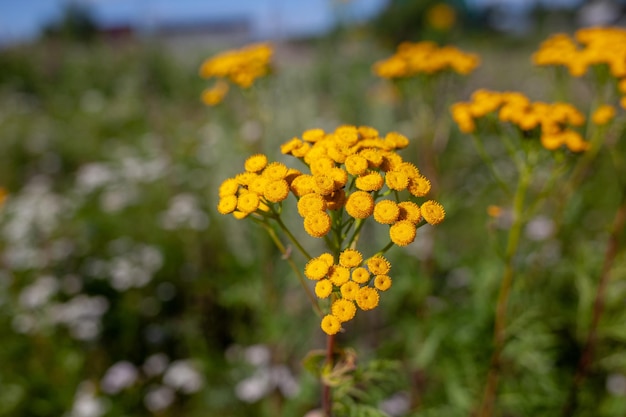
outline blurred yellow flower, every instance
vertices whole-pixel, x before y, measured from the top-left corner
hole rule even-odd
[[[0,206],[1,208],[4,204],[8,196],[8,192],[7,191],[4,187],[0,187]]]
[[[426,13],[426,20],[429,26],[435,29],[442,31],[446,31],[450,29],[455,24],[456,20],[456,13],[455,9],[451,6],[445,3],[437,3],[429,8]]]
[[[615,116],[616,110],[613,106],[609,105],[602,105],[597,108],[592,115],[591,119],[594,124],[598,125],[602,125],[606,124],[612,120]]]

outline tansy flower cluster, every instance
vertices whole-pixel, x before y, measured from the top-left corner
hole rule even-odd
[[[571,104],[559,102],[554,103],[532,102],[524,95],[518,92],[497,92],[486,90],[478,90],[473,93],[469,102],[459,102],[452,105],[451,109],[452,117],[463,133],[473,133],[476,129],[476,120],[495,114],[500,122],[510,123],[527,132],[538,129],[541,143],[547,150],[554,150],[564,145],[572,152],[579,152],[587,150],[589,145],[573,127],[578,127],[584,124],[586,117]],[[605,124],[612,116],[609,108],[598,108],[598,113],[594,115],[594,122],[601,121]]]
[[[340,331],[342,324],[352,319],[356,315],[357,307],[363,310],[371,310],[379,305],[379,291],[386,291],[391,287],[392,281],[389,275],[391,265],[385,258],[379,255],[370,258],[364,262],[362,254],[354,249],[346,249],[339,254],[338,263],[335,263],[333,256],[329,253],[325,253],[309,261],[306,265],[304,271],[306,277],[316,282],[315,287],[315,294],[321,299],[331,298],[330,313],[322,318],[321,327],[324,332],[330,335],[335,334]]]
[[[217,81],[212,87],[204,90],[201,97],[206,104],[211,106],[219,104],[223,100],[229,89],[229,83],[232,83],[242,88],[247,88],[251,86],[257,78],[267,75],[270,69],[270,63],[273,53],[273,49],[271,45],[267,43],[261,43],[246,46],[240,49],[226,51],[216,55],[204,61],[200,68],[200,76],[207,79],[213,78]]]
[[[436,225],[444,220],[445,210],[438,201],[426,198],[432,185],[413,163],[404,161],[396,151],[408,146],[409,140],[400,133],[391,132],[382,137],[373,127],[344,125],[329,133],[319,129],[310,129],[282,144],[280,149],[283,154],[295,157],[306,166],[304,172],[291,168],[279,162],[269,162],[266,155],[259,154],[249,157],[244,164],[245,171],[223,181],[219,188],[218,211],[223,214],[233,214],[238,220],[249,216],[264,222],[275,220],[284,231],[287,227],[280,220],[283,202],[291,193],[297,201],[297,210],[303,221],[303,227],[307,234],[316,238],[325,238],[327,245],[338,256],[338,264],[330,253],[311,259],[299,243],[295,244],[310,260],[305,269],[305,276],[317,282],[315,292],[319,298],[326,298],[333,294],[330,313],[322,321],[322,327],[327,334],[335,334],[341,327],[341,323],[353,318],[357,306],[365,311],[378,305],[378,292],[389,288],[391,281],[387,274],[390,266],[381,255],[393,245],[405,246],[414,241],[418,227],[427,224]],[[355,249],[363,226],[370,217],[374,222],[388,227],[389,243],[375,256],[362,265],[362,254]]]
[[[320,129],[314,129],[303,132],[302,138],[293,138],[281,146],[281,152],[299,158],[309,169],[309,173],[303,173],[294,178],[291,184],[291,190],[298,200],[298,212],[302,217],[306,232],[315,237],[325,237],[330,231],[334,219],[340,229],[335,232],[342,234],[354,223],[361,224],[365,219],[373,217],[376,222],[389,226],[390,240],[398,246],[404,246],[414,241],[417,227],[424,221],[434,225],[440,223],[445,218],[445,211],[438,202],[431,200],[419,204],[413,199],[425,197],[430,192],[431,182],[411,163],[403,161],[395,150],[408,146],[408,138],[396,132],[391,132],[381,139],[377,130],[367,126],[341,126],[331,133],[327,133]],[[401,191],[410,197],[405,200],[400,199]]]
[[[558,65],[566,67],[572,76],[581,76],[585,74],[590,66],[606,64],[614,78],[626,78],[626,30],[618,27],[590,27],[580,29],[575,32],[574,38],[562,33],[553,35],[543,42],[538,49],[532,56],[533,64],[540,66],[549,66]]]
[[[415,43],[409,42],[404,42],[399,45],[395,54],[388,58],[375,63],[373,67],[374,73],[381,78],[394,79],[413,77],[420,74],[424,74],[429,75],[449,70],[464,75],[470,74],[481,62],[476,54],[468,53],[464,52],[453,46],[446,46],[440,47],[433,42],[428,41],[424,41]]]
[[[611,76],[617,80],[617,89],[622,94],[621,106],[626,109],[626,29],[618,27],[590,27],[580,29],[575,32],[574,39],[566,34],[557,34],[550,37],[541,44],[539,48],[532,56],[533,64],[540,66],[562,66],[568,69],[570,75],[577,77],[584,76],[590,67],[605,65],[608,69]]]

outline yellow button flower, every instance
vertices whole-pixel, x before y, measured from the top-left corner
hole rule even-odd
[[[367,267],[372,274],[377,275],[385,275],[390,271],[391,265],[384,257],[380,256],[374,256],[367,261]]]
[[[393,224],[390,228],[389,232],[391,241],[395,244],[399,246],[405,246],[413,242],[416,236],[416,225],[408,220],[403,220]]]
[[[323,299],[329,297],[332,292],[333,286],[333,284],[327,279],[322,279],[317,282],[315,286],[315,292],[317,297],[321,299]]]
[[[262,173],[262,175],[270,180],[277,180],[284,179],[287,175],[288,171],[288,167],[283,164],[279,162],[272,162],[266,166]]]
[[[370,272],[364,267],[356,267],[352,272],[352,276],[351,274],[352,281],[359,284],[363,284],[367,283],[370,279]]]
[[[348,196],[346,202],[345,208],[347,213],[351,216],[358,219],[364,219],[368,217],[373,213],[374,207],[374,200],[372,196],[368,193],[364,191],[356,191]]]
[[[429,180],[425,177],[421,175],[417,175],[419,176],[414,177],[409,180],[408,191],[413,195],[417,197],[422,197],[426,195],[430,192],[431,188],[431,184]]]
[[[355,182],[357,189],[364,191],[377,191],[381,189],[384,184],[384,180],[381,175],[377,172],[370,172],[357,177]]]
[[[228,214],[233,212],[237,207],[238,200],[237,196],[233,195],[227,195],[219,199],[217,208],[218,212],[222,214]]]
[[[350,279],[350,270],[344,266],[338,265],[334,265],[329,268],[328,277],[333,284],[339,287],[345,283]]]
[[[374,219],[378,222],[382,224],[392,224],[397,220],[400,213],[400,210],[397,203],[391,200],[382,200],[377,202],[374,209]]]
[[[420,209],[419,205],[411,201],[406,201],[398,203],[398,205],[400,212],[397,220],[407,220],[415,224],[419,223],[422,218]]]
[[[348,248],[341,253],[339,257],[339,264],[345,267],[349,268],[353,268],[359,266],[363,260],[362,255],[359,251],[352,249]]]
[[[356,297],[356,301],[358,306],[363,310],[369,310],[373,309],[378,306],[379,300],[379,295],[377,290],[373,288],[369,287],[361,287]]]
[[[278,180],[270,181],[266,184],[263,194],[268,201],[276,203],[284,200],[288,197],[289,193],[289,186],[286,180],[282,179]]]
[[[349,281],[341,285],[340,289],[342,297],[343,298],[347,300],[354,300],[356,297],[360,288],[359,284],[353,281]]]
[[[346,157],[345,161],[345,165],[346,171],[350,174],[355,176],[360,175],[366,172],[368,168],[368,161],[363,156],[356,154]]]
[[[326,235],[330,231],[331,227],[331,219],[329,215],[325,212],[318,212],[307,215],[304,219],[304,228],[307,233],[313,237],[320,238]]]
[[[239,182],[234,178],[228,178],[221,183],[218,193],[219,197],[223,197],[227,195],[235,195],[237,192],[239,188]]]
[[[336,317],[341,323],[346,322],[350,320],[355,316],[356,311],[356,307],[353,301],[342,299],[338,299],[333,303],[331,307],[331,311],[332,315]]]
[[[297,207],[298,212],[300,216],[305,217],[314,213],[325,211],[327,204],[323,197],[318,194],[314,193],[310,193],[303,196],[298,200]]]
[[[432,225],[436,225],[440,223],[444,220],[445,216],[445,210],[441,204],[433,200],[429,200],[421,205],[420,210],[422,215],[427,222]]]
[[[256,211],[260,204],[260,200],[258,194],[251,192],[245,192],[238,197],[237,206],[237,210],[248,214]]]
[[[298,197],[300,197],[310,193],[313,193],[315,189],[315,182],[312,175],[302,174],[293,180],[290,187],[293,193]]]
[[[597,125],[602,125],[606,124],[614,118],[616,111],[614,107],[610,105],[602,105],[597,108],[594,112],[592,116],[592,122]]]
[[[400,191],[406,189],[409,183],[409,179],[405,172],[399,171],[390,171],[386,173],[385,177],[385,181],[388,187],[393,190]]]
[[[374,285],[377,289],[381,291],[385,291],[389,289],[391,287],[392,283],[392,282],[391,278],[387,275],[376,275],[374,281]]]
[[[268,159],[266,155],[262,154],[255,154],[246,159],[244,165],[245,171],[257,173],[261,171],[266,167],[268,163]]]
[[[309,260],[305,266],[304,273],[306,277],[312,280],[319,280],[325,277],[329,270],[329,265],[325,260],[318,258],[314,258]]]
[[[321,327],[324,332],[329,335],[333,335],[339,332],[341,328],[341,324],[337,318],[330,314],[324,317],[321,322]]]

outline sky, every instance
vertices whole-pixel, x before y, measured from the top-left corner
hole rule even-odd
[[[279,30],[281,35],[298,35],[319,33],[332,26],[336,15],[333,9],[333,5],[343,4],[347,15],[354,19],[366,18],[374,15],[384,7],[388,0],[197,0],[0,0],[0,44],[4,44],[31,39],[37,36],[42,27],[60,16],[66,4],[70,1],[88,4],[100,24],[112,25],[126,22],[139,27],[175,21],[189,21],[230,19],[241,17],[248,17],[252,23],[253,34],[258,37],[275,36]],[[495,4],[502,5],[512,9],[526,7],[536,2],[553,5],[564,5],[574,3],[578,0],[466,0],[469,5],[478,7],[482,5]]]
[[[72,0],[78,3],[84,3],[88,5],[99,23],[106,25],[112,25],[126,22],[133,25],[146,25],[179,21],[189,21],[214,20],[248,17],[253,25],[252,31],[258,36],[271,35],[278,25],[283,33],[305,34],[320,32],[332,25],[334,17],[333,4],[342,4],[336,0]],[[4,43],[30,39],[37,36],[42,27],[59,16],[68,0],[0,0],[0,42]],[[385,5],[388,0],[351,0],[346,11],[354,18],[365,18],[373,15]]]

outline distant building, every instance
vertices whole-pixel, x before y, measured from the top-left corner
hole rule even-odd
[[[250,42],[253,37],[253,27],[251,19],[244,17],[237,17],[228,19],[174,22],[159,22],[150,30],[145,34],[152,38],[162,41],[176,49],[179,47],[219,47],[240,44]]]

